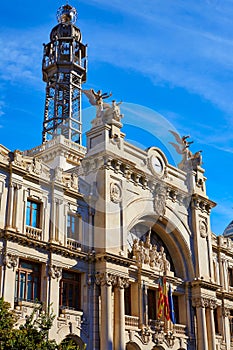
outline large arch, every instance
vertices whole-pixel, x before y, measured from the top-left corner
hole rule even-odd
[[[134,342],[128,342],[126,345],[126,350],[141,350],[141,348]]]
[[[62,345],[66,346],[65,349],[66,347],[67,349],[67,344],[72,344],[72,345],[77,347],[77,350],[84,350],[85,348],[85,344],[81,338],[76,335],[71,334],[64,338],[60,344],[61,345]]]
[[[128,233],[138,224],[144,224],[148,231],[150,228],[156,232],[164,243],[170,254],[173,258],[173,262],[175,266],[176,275],[184,280],[189,280],[194,277],[194,273],[193,260],[192,256],[190,239],[191,237],[191,233],[189,229],[171,209],[167,207],[167,215],[161,219],[156,216],[154,212],[141,213],[134,217],[131,221],[128,226]]]

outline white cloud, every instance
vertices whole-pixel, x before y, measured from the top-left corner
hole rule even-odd
[[[4,110],[4,106],[5,104],[4,100],[0,100],[0,117],[4,115],[5,114]]]
[[[19,83],[23,85],[28,86],[32,85],[36,88],[41,81],[41,77],[40,75],[41,69],[42,47],[42,39],[40,39],[41,34],[39,29],[31,30],[32,29],[24,30],[18,30],[15,36],[15,32],[10,29],[0,31],[0,44],[1,48],[0,67],[0,77],[2,81],[6,81],[15,84]],[[8,36],[7,42],[5,39],[5,33],[7,30]]]

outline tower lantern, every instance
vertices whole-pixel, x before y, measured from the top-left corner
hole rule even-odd
[[[60,7],[57,12],[58,25],[53,28],[50,34],[50,42],[44,46],[44,50],[42,66],[43,79],[46,83],[46,96],[43,127],[43,142],[51,140],[58,135],[62,135],[66,138],[76,143],[81,144],[82,129],[81,110],[81,97],[82,83],[86,82],[87,62],[87,46],[81,43],[82,39],[80,30],[75,24],[77,16],[77,10],[68,4]]]

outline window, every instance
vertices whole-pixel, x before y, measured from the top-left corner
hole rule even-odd
[[[233,287],[233,269],[231,268],[229,268],[228,271],[228,282],[230,287]]]
[[[81,303],[81,275],[80,273],[76,273],[65,271],[63,271],[62,276],[62,278],[60,284],[60,306],[67,308],[78,310],[80,309]]]
[[[231,341],[233,338],[233,310],[230,310],[229,323],[230,327],[230,331]]]
[[[26,220],[26,225],[29,226],[40,228],[40,205],[42,204],[31,200],[28,200],[27,203]]]
[[[15,290],[15,299],[16,301],[20,300],[24,300],[31,301],[39,300],[40,296],[40,265],[35,263],[23,261],[20,261],[19,266],[19,267],[16,273]]]
[[[73,214],[68,214],[67,219],[67,238],[70,238],[78,241],[79,239],[79,217],[77,215]]]
[[[157,319],[156,306],[157,306],[156,295],[156,291],[151,289],[148,289],[147,291],[148,309],[148,319],[155,320]]]
[[[131,287],[130,284],[128,288],[125,288],[124,293],[125,309],[125,314],[127,315],[131,315]]]
[[[220,334],[219,323],[219,319],[220,319],[222,318],[218,316],[221,316],[217,314],[220,313],[217,311],[220,311],[219,308],[215,308],[214,311],[214,316],[215,332],[216,334]]]
[[[172,298],[173,298],[173,302],[175,317],[176,322],[178,325],[180,321],[179,310],[179,297],[178,295],[174,295],[173,293]]]

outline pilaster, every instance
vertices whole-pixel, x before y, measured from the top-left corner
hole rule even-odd
[[[124,295],[124,288],[128,287],[128,279],[123,278],[118,276],[116,284],[114,288],[114,350],[124,350],[125,348],[125,314]]]
[[[13,308],[14,303],[15,283],[16,274],[16,270],[18,266],[19,259],[17,255],[10,253],[4,253],[3,262],[4,266],[3,289],[3,296],[4,300],[10,303]]]
[[[100,350],[113,350],[113,316],[112,312],[113,308],[112,301],[112,286],[115,281],[115,277],[111,274],[107,273],[101,273],[96,275],[96,284],[100,285],[101,289],[101,327],[100,332],[101,336],[100,341]]]
[[[54,264],[50,264],[48,267],[48,276],[49,280],[48,287],[49,306],[50,308],[50,304],[54,314],[58,316],[59,314],[59,285],[62,275],[62,268]],[[51,338],[55,338],[56,326],[54,323],[50,331],[50,336]]]

